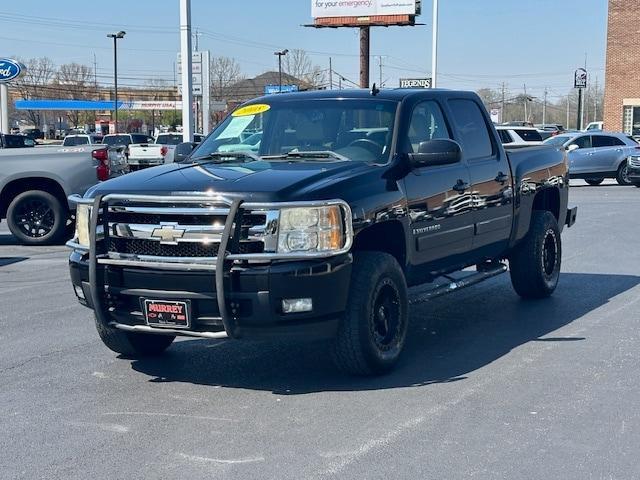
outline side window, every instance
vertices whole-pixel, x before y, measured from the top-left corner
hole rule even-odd
[[[508,131],[504,129],[501,129],[497,130],[499,136],[502,144],[506,144],[513,143],[513,140],[510,135]]]
[[[524,141],[529,142],[542,142],[542,137],[538,131],[533,129],[520,129],[515,131]]]
[[[576,146],[577,144],[580,149],[586,148],[590,148],[592,147],[591,136],[588,135],[577,138],[570,144],[575,144]]]
[[[595,135],[593,136],[592,137],[592,147],[594,148],[605,147],[610,147],[614,145],[613,138],[613,137],[606,136],[600,135]]]
[[[420,143],[436,139],[449,139],[451,137],[442,112],[438,104],[433,101],[425,101],[420,103],[414,108],[409,126],[408,137],[406,143],[406,150],[410,153],[419,153]]]
[[[625,142],[620,139],[621,138],[613,137],[609,137],[611,142],[612,142],[612,146],[626,146]]]
[[[453,115],[453,121],[460,135],[459,142],[462,147],[462,151],[467,160],[480,159],[490,157],[494,155],[494,151],[490,133],[483,115],[477,103],[471,100],[463,99],[455,99],[448,102]]]

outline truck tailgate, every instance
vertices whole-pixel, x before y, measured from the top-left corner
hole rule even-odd
[[[153,160],[163,159],[162,150],[163,145],[149,144],[130,144],[129,147],[129,160],[148,160],[155,159]]]

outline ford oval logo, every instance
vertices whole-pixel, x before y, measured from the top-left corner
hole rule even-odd
[[[15,79],[20,76],[23,72],[25,67],[17,61],[10,59],[0,59],[0,83],[5,83]]]

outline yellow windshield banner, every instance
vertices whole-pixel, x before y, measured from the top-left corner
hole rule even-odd
[[[233,117],[237,117],[253,115],[262,114],[270,109],[270,105],[266,104],[251,104],[253,105],[248,105],[235,110],[232,114]]]

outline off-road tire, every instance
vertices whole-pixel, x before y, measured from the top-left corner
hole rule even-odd
[[[357,375],[371,375],[384,373],[392,369],[397,362],[404,347],[408,324],[408,305],[406,281],[402,269],[394,257],[385,252],[355,252],[347,308],[342,318],[337,335],[332,344],[332,357],[337,367],[347,373]]]
[[[628,177],[628,170],[627,161],[625,160],[619,167],[616,176],[616,180],[619,185],[627,186],[632,184]]]
[[[517,294],[524,298],[531,299],[545,298],[551,295],[557,287],[561,267],[562,245],[560,232],[557,221],[553,214],[547,211],[533,211],[530,228],[526,236],[510,255],[509,259],[510,273],[512,284]]]
[[[99,336],[102,341],[109,349],[126,357],[131,358],[137,358],[160,355],[171,345],[176,337],[171,335],[149,334],[123,331],[107,325],[102,324],[98,319],[95,320],[96,326]]]
[[[39,190],[30,190],[17,195],[10,203],[7,212],[7,223],[10,231],[17,238],[20,243],[28,245],[45,245],[59,243],[63,238],[67,230],[68,212],[59,199],[47,192]],[[39,216],[42,223],[42,230],[48,230],[48,232],[40,231],[40,224],[35,223]],[[34,216],[29,220],[34,222],[27,225],[24,217]],[[44,222],[47,224],[45,229]]]
[[[585,181],[588,185],[595,186],[602,184],[604,180],[604,178],[588,178],[590,179],[585,179]]]

